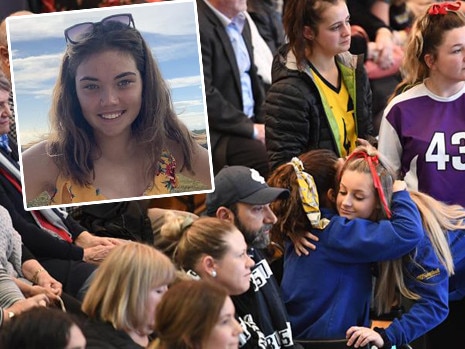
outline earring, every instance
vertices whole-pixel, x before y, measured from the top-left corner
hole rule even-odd
[[[216,270],[212,270],[211,275],[213,278],[216,278],[217,274]]]

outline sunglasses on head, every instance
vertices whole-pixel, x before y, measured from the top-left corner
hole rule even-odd
[[[98,22],[85,22],[74,25],[68,28],[64,31],[65,37],[67,43],[76,44],[80,41],[84,35],[92,33],[95,31],[96,27],[101,26],[105,28],[109,23],[114,22],[120,23],[128,27],[136,28],[134,22],[132,15],[128,13],[129,14],[118,14],[109,16],[105,18]]]

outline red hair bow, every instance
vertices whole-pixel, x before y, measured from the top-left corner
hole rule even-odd
[[[378,193],[379,198],[386,214],[387,218],[390,219],[392,215],[391,211],[388,205],[384,192],[379,176],[376,170],[376,167],[379,163],[379,159],[377,155],[370,155],[363,151],[355,151],[350,154],[347,158],[346,162],[347,161],[353,158],[364,158],[367,162],[369,166],[371,173],[373,181],[374,186]]]
[[[431,15],[443,15],[447,14],[448,11],[457,11],[461,6],[461,2],[458,1],[454,3],[450,2],[443,2],[436,4],[434,4],[429,8],[428,13]]]

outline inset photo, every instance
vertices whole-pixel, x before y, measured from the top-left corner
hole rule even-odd
[[[14,99],[20,157],[24,204],[26,210],[55,206],[70,206],[82,204],[211,192],[214,188],[205,94],[195,1],[191,0],[170,1],[84,10],[8,17],[7,24]]]

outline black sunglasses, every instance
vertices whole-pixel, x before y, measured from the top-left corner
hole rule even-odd
[[[93,33],[96,27],[101,26],[106,27],[104,26],[111,22],[116,22],[121,23],[129,28],[130,27],[135,28],[134,20],[131,14],[127,13],[128,14],[118,14],[109,16],[105,18],[98,22],[85,22],[74,25],[66,29],[64,32],[67,43],[76,44],[80,41],[85,34]]]

